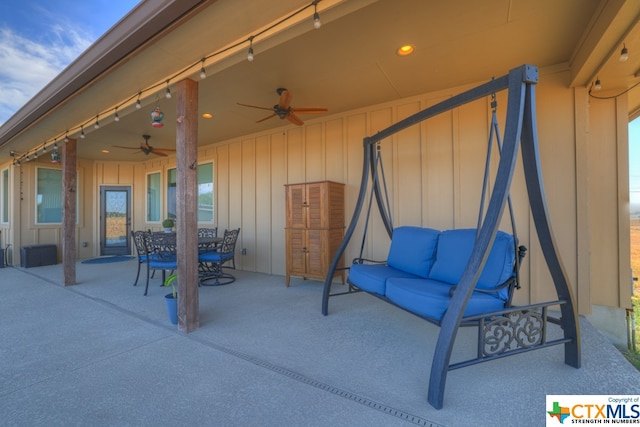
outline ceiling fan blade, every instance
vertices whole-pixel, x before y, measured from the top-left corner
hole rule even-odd
[[[273,109],[273,107],[265,107],[253,105],[240,103],[237,103],[238,105],[248,107],[272,111]]]
[[[140,150],[140,147],[135,147],[119,146],[111,146],[115,148],[131,149],[136,150]]]
[[[274,113],[270,115],[261,119],[256,121],[256,123],[259,123],[276,116],[276,114]]]
[[[292,100],[292,96],[291,92],[285,89],[281,91],[281,93],[279,101],[278,106],[283,109],[288,109],[290,105]]]
[[[290,112],[286,117],[286,119],[295,124],[299,126],[303,125],[303,121],[297,116],[292,112]]]
[[[319,114],[327,112],[328,110],[327,108],[319,107],[292,107],[291,110],[293,112],[303,114]]]

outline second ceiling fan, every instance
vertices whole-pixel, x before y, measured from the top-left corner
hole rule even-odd
[[[146,155],[153,154],[160,156],[167,156],[171,153],[176,151],[175,149],[161,148],[155,148],[149,145],[150,135],[142,135],[145,141],[144,143],[141,143],[139,147],[135,147],[119,146],[114,145],[113,147],[120,148],[128,149],[139,150]]]
[[[276,116],[281,119],[285,119],[299,126],[303,124],[303,122],[296,114],[320,114],[328,111],[328,108],[318,107],[291,107],[292,93],[285,88],[278,88],[277,92],[280,97],[279,102],[272,107],[265,107],[248,104],[238,103],[237,104],[242,106],[266,110],[272,111],[273,113],[255,122],[259,123]]]

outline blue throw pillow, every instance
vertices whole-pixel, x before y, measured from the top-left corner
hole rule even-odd
[[[391,245],[387,261],[388,265],[402,271],[407,272],[425,278],[429,278],[429,273],[435,258],[435,252],[440,232],[437,230],[412,226],[403,226],[395,228],[392,237]]]
[[[442,232],[438,241],[436,259],[430,273],[429,278],[456,285],[460,279],[473,250],[476,234],[476,229],[457,229]],[[477,288],[489,290],[493,289],[507,280],[513,273],[513,266],[515,259],[515,251],[513,237],[505,232],[498,231],[495,240],[476,286]]]

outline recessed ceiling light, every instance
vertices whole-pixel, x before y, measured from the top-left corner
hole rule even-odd
[[[414,52],[415,48],[413,45],[407,44],[409,45],[404,45],[397,49],[396,53],[401,56],[406,56],[411,54]]]
[[[203,112],[202,117],[206,119],[210,119],[214,117],[213,116],[211,113],[204,113]]]
[[[110,151],[106,149],[101,150],[101,152],[105,154],[111,153],[110,152]]]

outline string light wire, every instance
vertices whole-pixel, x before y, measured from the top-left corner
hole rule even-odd
[[[288,15],[280,20],[240,41],[210,54],[180,70],[166,80],[155,84],[144,89],[126,99],[117,105],[101,112],[75,127],[67,128],[64,133],[46,141],[52,141],[64,135],[65,141],[68,141],[68,133],[80,130],[80,138],[85,139],[84,126],[91,124],[95,117],[97,125],[97,117],[101,115],[107,115],[114,111],[114,121],[119,122],[118,109],[128,105],[136,98],[135,108],[138,109],[142,108],[141,97],[148,92],[155,93],[162,85],[166,85],[168,90],[169,83],[179,77],[192,73],[194,68],[200,65],[200,77],[206,76],[204,68],[205,61],[240,47],[249,43],[251,50],[253,47],[253,40],[257,37],[261,36],[304,12],[310,8],[314,8],[314,28],[319,22],[319,15],[317,11],[317,5],[323,0],[313,0],[313,1]],[[30,161],[29,154],[34,150],[30,150],[17,159],[18,164],[23,160]],[[165,91],[165,96],[170,97],[170,91],[167,96]]]

